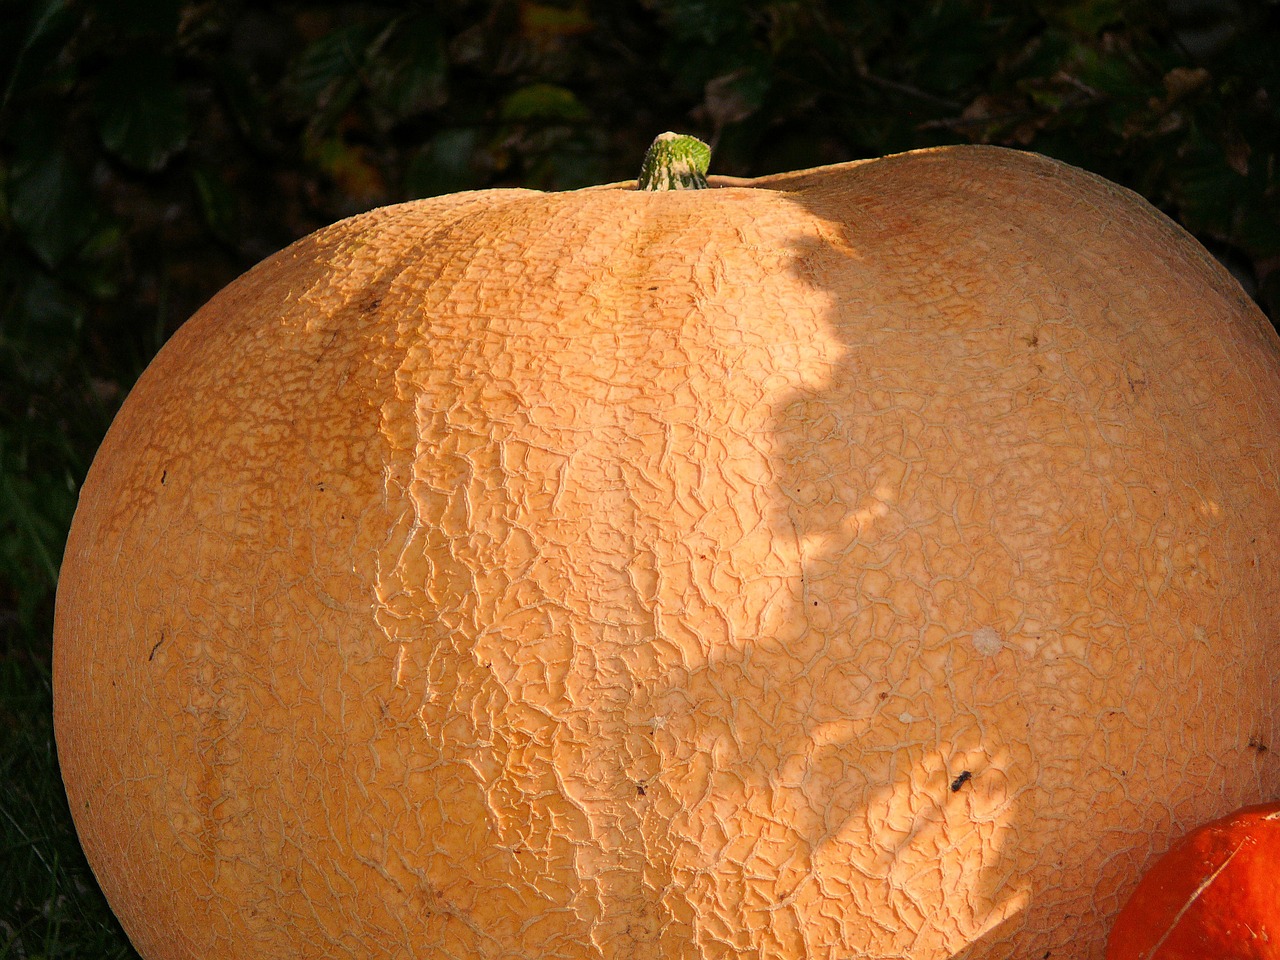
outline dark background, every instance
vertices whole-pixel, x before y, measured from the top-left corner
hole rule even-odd
[[[160,344],[208,297],[258,260],[322,224],[388,202],[480,187],[515,185],[560,189],[633,178],[650,138],[668,128],[696,134],[714,144],[713,173],[752,175],[953,142],[988,142],[1039,151],[1102,174],[1140,192],[1190,230],[1231,269],[1272,318],[1280,314],[1280,5],[1274,0],[1025,0],[1003,3],[974,0],[502,0],[411,4],[134,0],[0,0],[0,957],[133,957],[80,856],[57,776],[50,724],[49,661],[52,601],[63,544],[81,480],[116,407]]]

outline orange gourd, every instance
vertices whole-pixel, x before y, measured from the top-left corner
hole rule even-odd
[[[87,477],[65,556],[55,621],[55,726],[66,792],[86,854],[123,925],[146,960],[285,957],[443,958],[1094,958],[1148,853],[1189,825],[1280,794],[1277,740],[1280,517],[1280,340],[1233,280],[1192,239],[1135,195],[1074,168],[1026,153],[976,146],[937,149],[751,180],[710,177],[709,189],[653,192],[624,184],[559,194],[501,189],[423,200],[355,216],[299,241],[234,281],[173,336],[125,402]]]
[[[1249,806],[1191,831],[1160,857],[1145,875],[1118,916],[1109,938],[1107,960],[1265,960],[1280,957],[1280,802]]]

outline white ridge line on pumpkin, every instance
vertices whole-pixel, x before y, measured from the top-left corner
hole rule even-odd
[[[1182,918],[1194,903],[1225,869],[1247,842],[1247,838],[1240,841],[1232,851],[1225,859],[1196,889],[1175,915],[1158,941],[1153,945],[1151,949],[1142,955],[1143,960],[1148,960],[1156,954],[1163,944],[1167,940]]]

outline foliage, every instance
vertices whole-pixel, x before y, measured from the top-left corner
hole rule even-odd
[[[397,5],[373,2],[261,5],[242,0],[0,0],[0,272],[0,667],[7,671],[0,732],[13,775],[53,780],[47,673],[51,602],[63,542],[79,484],[114,410],[138,373],[175,327],[217,289],[265,255],[322,224],[369,207],[412,197],[502,184],[560,189],[633,177],[650,137],[666,128],[690,132],[714,144],[713,172],[747,175],[964,140],[1020,146],[1057,156],[1137,189],[1187,226],[1227,263],[1273,316],[1280,305],[1280,208],[1276,172],[1280,143],[1280,6],[1260,0],[932,0],[910,5],[884,0],[510,0]],[[41,800],[21,791],[0,796],[6,859],[35,866],[17,915],[0,914],[0,956],[55,955],[110,925],[82,868],[68,821],[51,786]]]

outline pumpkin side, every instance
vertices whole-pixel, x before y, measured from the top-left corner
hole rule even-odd
[[[85,488],[59,596],[55,675],[59,751],[78,829],[112,904],[147,959],[319,951],[367,956],[818,957],[853,951],[935,958],[1070,950],[1094,957],[1135,865],[1170,831],[1280,792],[1273,742],[1275,582],[1259,559],[1278,547],[1276,339],[1258,313],[1188,239],[1131,196],[1056,164],[999,150],[927,152],[684,195],[495,193],[398,208],[332,227],[251,272],[201,312],[130,398]]]

